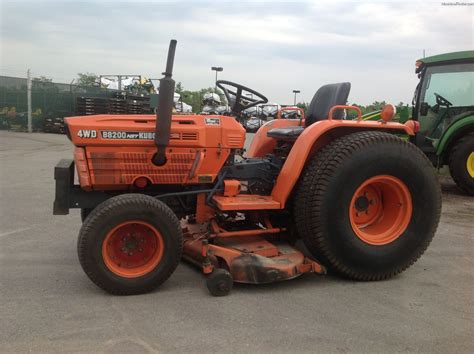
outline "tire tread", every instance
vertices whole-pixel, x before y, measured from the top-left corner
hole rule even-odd
[[[148,196],[140,194],[124,194],[107,200],[98,206],[92,211],[83,224],[79,234],[77,246],[80,263],[88,278],[99,287],[114,295],[129,295],[145,293],[153,290],[169,278],[179,264],[181,258],[183,239],[181,227],[179,221],[170,208],[160,201]],[[107,286],[95,270],[95,264],[87,257],[90,238],[93,236],[96,225],[104,215],[112,213],[118,209],[124,209],[138,207],[143,207],[143,205],[152,209],[156,209],[172,222],[178,244],[180,245],[177,255],[173,259],[173,263],[169,264],[166,269],[154,283],[145,285],[135,289],[125,289],[119,286],[112,287]]]
[[[436,231],[436,227],[433,228],[423,244],[409,262],[402,264],[391,272],[375,273],[364,273],[345,266],[342,261],[335,256],[328,247],[327,236],[323,230],[320,222],[321,216],[324,212],[323,197],[328,190],[328,185],[339,167],[347,159],[356,154],[362,149],[377,143],[387,144],[394,143],[400,145],[410,153],[418,155],[424,161],[427,166],[432,166],[427,157],[414,145],[392,134],[375,131],[365,131],[346,135],[333,141],[316,153],[308,163],[296,190],[294,212],[297,231],[308,249],[313,255],[336,272],[350,279],[365,281],[383,280],[402,272],[413,264],[425,251],[429,245]],[[441,191],[438,184],[438,202],[439,207],[436,212],[434,224],[437,226],[441,211]]]

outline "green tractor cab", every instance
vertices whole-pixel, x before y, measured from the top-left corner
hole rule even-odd
[[[415,136],[410,138],[411,142],[417,145],[428,157],[436,168],[441,168],[445,165],[449,166],[450,174],[457,185],[465,194],[474,195],[474,51],[461,51],[423,58],[416,61],[416,72],[420,80],[416,88],[412,104],[412,119],[419,122],[419,131]],[[398,112],[394,119],[402,123],[406,122],[409,118],[408,107],[397,107]],[[381,121],[381,109],[363,115],[362,120]]]
[[[463,51],[433,56],[420,59],[416,62],[416,72],[420,80],[415,91],[413,102],[412,118],[420,123],[420,129],[418,133],[412,140],[430,159],[438,169],[448,164],[452,177],[460,189],[469,195],[474,195],[474,51]]]

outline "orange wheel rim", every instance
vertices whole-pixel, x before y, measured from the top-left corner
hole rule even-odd
[[[127,278],[133,278],[142,276],[152,271],[159,263],[163,255],[164,247],[163,237],[157,229],[148,223],[140,221],[127,221],[117,226],[110,231],[105,238],[102,245],[102,256],[105,264],[110,271],[119,276]]]
[[[356,191],[353,196],[350,204],[349,213],[350,223],[355,234],[363,241],[372,245],[385,245],[394,241],[400,237],[406,229],[410,221],[412,214],[412,202],[411,195],[406,185],[399,179],[395,177],[387,175],[379,175],[366,180]]]

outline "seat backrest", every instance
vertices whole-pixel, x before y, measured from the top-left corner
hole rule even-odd
[[[327,119],[329,111],[334,105],[346,105],[351,86],[350,82],[344,82],[342,83],[330,84],[320,87],[314,96],[308,107],[305,117],[305,126],[309,126],[317,121]],[[333,115],[333,119],[344,119],[344,110],[337,110]]]

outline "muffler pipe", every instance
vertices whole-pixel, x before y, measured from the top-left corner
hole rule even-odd
[[[166,148],[169,144],[170,132],[174,101],[174,96],[175,82],[172,78],[172,73],[177,40],[171,40],[170,42],[165,72],[161,73],[165,76],[160,80],[157,112],[156,113],[156,121],[154,142],[157,148],[157,150],[152,159],[153,164],[157,166],[163,166],[166,162]]]

